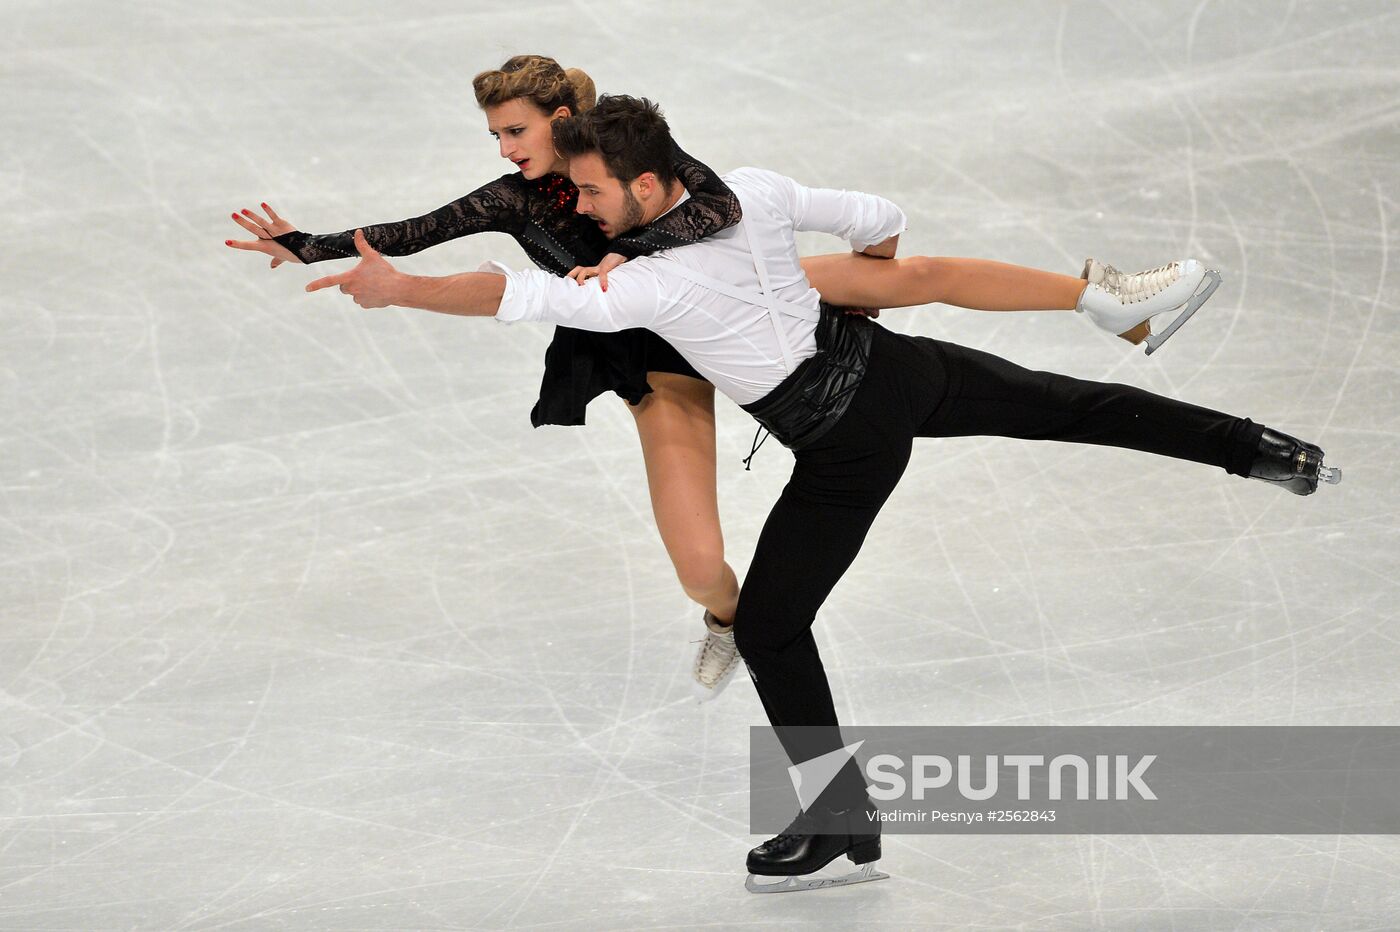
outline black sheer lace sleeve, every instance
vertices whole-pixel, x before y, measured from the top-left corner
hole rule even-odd
[[[609,250],[623,255],[630,259],[662,250],[692,243],[713,235],[738,223],[742,219],[741,203],[720,177],[704,164],[692,158],[676,146],[675,153],[675,169],[677,176],[690,195],[690,199],[674,210],[647,226],[620,236],[610,242]]]
[[[527,196],[518,173],[503,177],[426,215],[397,222],[362,227],[369,245],[389,257],[409,255],[462,236],[489,231],[519,234],[529,220]],[[334,234],[311,234],[295,231],[275,237],[276,241],[294,253],[306,264],[357,256],[352,229]]]

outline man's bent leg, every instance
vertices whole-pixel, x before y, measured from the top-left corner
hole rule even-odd
[[[867,422],[854,407],[836,428],[813,449],[799,451],[793,475],[765,523],[741,592],[735,624],[736,640],[768,716],[791,759],[797,763],[842,747],[834,702],[811,628],[818,610],[857,555],[869,529],[906,467],[913,440],[906,428],[885,432],[865,432]],[[844,795],[864,792],[864,783],[851,767],[832,788]],[[821,726],[788,734],[783,726]]]

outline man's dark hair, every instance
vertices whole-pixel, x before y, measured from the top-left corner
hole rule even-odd
[[[581,114],[553,122],[553,139],[558,154],[565,159],[592,152],[599,154],[610,174],[626,185],[645,172],[652,172],[667,189],[676,181],[674,162],[674,144],[666,121],[658,105],[645,98],[640,99],[625,95],[603,95],[592,108]]]

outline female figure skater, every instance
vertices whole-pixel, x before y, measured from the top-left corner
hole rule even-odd
[[[580,281],[600,276],[626,259],[701,240],[739,222],[739,201],[710,169],[676,150],[675,169],[691,198],[647,227],[619,233],[576,212],[578,191],[567,177],[567,164],[553,149],[552,122],[592,108],[596,95],[593,83],[580,69],[563,70],[551,57],[521,55],[475,77],[472,88],[501,152],[518,170],[422,217],[361,228],[369,244],[384,255],[403,256],[478,231],[510,233],[539,268]],[[730,627],[740,594],[737,576],[725,560],[717,503],[714,387],[662,339],[643,329],[601,334],[557,326],[546,354],[540,397],[531,414],[532,424],[583,425],[587,403],[609,389],[625,399],[636,421],[657,526],[684,592],[705,609],[706,633],[693,664],[697,695],[703,700],[719,695],[739,660]],[[1149,317],[1190,305],[1156,340],[1163,340],[1203,302],[1215,285],[1197,263],[1173,263],[1150,272],[1127,276],[1091,259],[1080,278],[984,260],[919,257],[887,260],[853,253],[803,259],[803,270],[828,304],[873,309],[940,303],[988,311],[1078,309],[1099,326],[1137,344],[1150,337]],[[232,218],[258,238],[226,245],[271,256],[271,265],[357,257],[352,231],[314,236],[299,231],[264,203],[265,216],[246,209]]]

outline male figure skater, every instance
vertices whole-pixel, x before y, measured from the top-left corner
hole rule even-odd
[[[889,201],[868,195],[806,188],[776,173],[746,167],[724,177],[743,205],[743,221],[709,240],[632,261],[612,272],[607,291],[533,271],[425,277],[403,275],[356,237],[363,260],[354,270],[308,284],[308,291],[337,285],[364,307],[401,306],[509,321],[530,320],[603,331],[643,326],[663,336],[703,374],[796,453],[793,475],[766,521],[741,593],[733,632],[770,720],[794,763],[842,747],[832,696],[811,631],[816,612],[858,552],[868,529],[905,469],[915,437],[991,435],[1118,446],[1211,465],[1305,495],[1341,474],[1324,466],[1322,449],[1248,420],[1128,387],[1030,371],[994,356],[934,339],[893,334],[872,320],[824,309],[802,273],[794,243],[795,230],[819,230],[847,238],[858,251],[891,256],[905,216]],[[605,96],[591,112],[555,124],[555,144],[580,192],[578,207],[612,236],[663,215],[685,195],[670,175],[671,136],[659,110],[649,101]],[[879,823],[853,764],[782,834],[749,852],[750,874],[788,878],[766,889],[804,889],[800,879],[843,854],[866,869],[844,880],[878,879],[869,869],[880,856]]]

